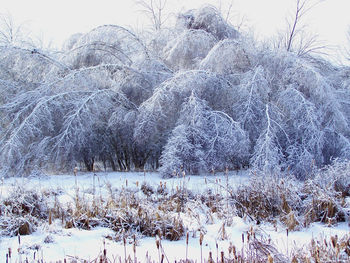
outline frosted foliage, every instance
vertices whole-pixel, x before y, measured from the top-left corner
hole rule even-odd
[[[204,60],[200,64],[200,68],[204,70],[215,72],[221,74],[231,74],[248,71],[251,65],[251,64],[247,53],[241,45],[240,43],[235,40],[229,39],[221,41],[216,45],[213,48],[208,54]]]
[[[192,173],[207,172],[213,169],[218,170],[223,170],[227,167],[232,166],[234,160],[247,156],[248,144],[244,131],[240,129],[239,125],[232,120],[229,116],[222,112],[210,110],[205,101],[199,99],[192,93],[190,97],[184,102],[177,125],[173,131],[165,147],[160,160],[162,166],[160,170],[163,175],[170,176],[175,173],[179,173],[181,169],[188,173]]]
[[[82,33],[76,33],[72,35],[66,40],[65,40],[62,46],[62,50],[64,51],[68,51],[72,49],[77,42],[83,35]]]
[[[109,118],[115,110],[117,105],[121,105],[127,108],[131,109],[135,106],[120,92],[116,88],[107,71],[86,70],[79,73],[74,73],[57,82],[45,85],[22,95],[15,100],[3,106],[3,110],[12,121],[7,127],[7,131],[0,142],[2,152],[1,159],[3,163],[11,164],[8,168],[12,172],[26,171],[36,165],[43,167],[54,164],[57,169],[63,165],[67,168],[77,161],[89,162],[99,155],[99,141],[105,132]]]
[[[147,49],[141,40],[131,31],[122,27],[114,25],[105,25],[96,28],[78,38],[73,46],[66,53],[66,55],[63,61],[73,68],[78,68],[91,66],[95,66],[101,64],[113,64],[130,65],[141,56],[148,56]]]
[[[216,41],[214,37],[208,33],[202,30],[186,30],[175,39],[167,44],[163,51],[165,60],[166,63],[175,70],[185,70],[197,68],[200,61],[207,55],[211,48],[215,45]]]
[[[152,51],[152,53],[156,55],[156,57],[162,57],[163,53],[163,49],[168,45],[168,43],[173,41],[179,34],[178,30],[174,30],[173,28],[161,28],[160,30],[154,31],[154,33],[149,37],[150,39],[145,43],[147,43],[147,47]]]
[[[121,69],[116,71],[113,75],[113,79],[118,83],[118,89],[122,91],[128,99],[137,105],[139,105],[151,96],[153,92],[153,88],[160,83],[170,75],[168,74],[163,74],[157,75],[159,74],[150,73],[139,71],[129,67],[122,67]]]
[[[336,97],[341,93],[343,98],[346,97],[347,92],[336,91],[331,82],[309,65],[296,62],[294,67],[290,68],[285,73],[285,82],[291,85],[296,89],[308,100],[316,105],[318,114],[313,118],[318,119],[313,121],[315,122],[320,121],[323,132],[318,137],[322,138],[322,143],[319,145],[323,145],[322,152],[322,163],[330,163],[332,158],[339,155],[343,147],[347,147],[349,144],[349,121],[347,113],[349,104],[346,102],[347,106],[342,102],[347,101]],[[320,152],[318,147],[311,151],[315,156],[316,161],[320,160],[317,156]],[[309,128],[312,128],[313,126],[309,124]],[[314,139],[309,142],[313,143]]]
[[[279,139],[278,134],[282,128],[278,122],[277,117],[272,115],[273,111],[270,110],[270,105],[266,103],[265,114],[265,127],[262,131],[258,139],[254,148],[254,153],[251,159],[252,165],[265,173],[271,173],[280,171],[284,164],[284,158],[281,145]]]
[[[172,73],[172,71],[161,61],[157,59],[147,58],[145,59],[139,60],[133,64],[133,68],[134,67],[141,71],[147,72],[151,74],[155,74],[156,75],[158,73],[168,75]]]
[[[0,47],[0,79],[16,82],[20,85],[26,85],[33,86],[33,85],[44,81],[45,77],[50,71],[50,70],[54,65],[50,60],[34,50],[31,50],[8,46],[9,47]]]
[[[217,40],[221,40],[227,38],[237,38],[239,34],[234,28],[225,21],[219,12],[215,7],[209,6],[204,6],[204,7],[194,10],[189,11],[185,13],[179,15],[177,23],[179,27],[184,27],[190,29],[199,29],[204,30],[209,33],[213,35]]]
[[[243,78],[240,86],[236,93],[236,101],[233,106],[233,110],[235,118],[239,121],[244,129],[248,132],[250,140],[253,142],[255,142],[259,136],[262,129],[262,122],[265,116],[265,105],[269,99],[270,88],[268,82],[265,77],[265,73],[264,69],[260,66],[252,71],[246,73]]]
[[[341,70],[341,78],[342,88],[344,88],[348,90],[350,90],[350,67],[346,67],[346,68]]]
[[[253,39],[238,34],[222,17],[215,8],[208,6],[179,15],[176,26],[140,36],[125,28],[114,25],[99,26],[86,34],[75,34],[65,43],[63,52],[47,51],[14,47],[9,45],[0,47],[0,170],[5,175],[26,175],[36,171],[68,170],[75,166],[91,171],[96,164],[106,169],[123,171],[148,169],[159,170],[166,176],[173,176],[175,172],[197,173],[250,166],[254,171],[281,175],[289,173],[303,179],[337,158],[350,159],[350,109],[349,68],[333,65],[325,60],[309,56],[302,58],[292,52],[271,49],[265,45],[260,45]]]
[[[293,66],[289,67],[284,73],[284,77],[283,81],[287,84],[294,84],[296,89],[298,89],[306,98],[311,99],[318,102],[325,101],[326,97],[329,92],[330,87],[326,81],[317,71],[306,64],[302,64],[301,62],[295,62]]]
[[[231,99],[227,95],[230,90],[230,86],[226,80],[218,77],[214,74],[202,71],[187,71],[189,72],[179,73],[166,81],[156,89],[151,97],[141,105],[140,112],[138,120],[139,124],[136,129],[135,134],[141,140],[147,140],[156,137],[168,132],[173,128],[178,119],[182,104],[191,94],[193,91],[201,99],[206,100],[209,106],[219,110],[223,110],[225,106],[231,104],[227,102]]]
[[[18,91],[16,87],[16,83],[11,81],[1,80],[0,81],[0,89],[1,93],[0,98],[0,106],[10,100]]]

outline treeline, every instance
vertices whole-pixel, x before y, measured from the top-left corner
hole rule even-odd
[[[287,171],[303,178],[314,169],[330,163],[335,158],[350,158],[350,111],[349,68],[335,66],[322,59],[259,43],[234,29],[212,6],[179,14],[174,28],[160,29],[146,36],[136,34],[125,28],[114,25],[106,25],[98,27],[85,34],[76,34],[67,40],[62,51],[57,52],[7,44],[0,45],[0,108],[1,124],[0,155],[2,172],[6,175],[20,174],[43,170],[68,170],[77,165],[82,165],[90,172],[95,162],[100,162],[109,170],[158,169],[165,176],[171,176],[182,171],[193,174],[215,170],[238,169],[244,166],[251,166],[259,171],[276,173]]]

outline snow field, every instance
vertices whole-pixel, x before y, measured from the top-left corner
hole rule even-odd
[[[187,248],[185,235],[177,241],[161,240],[162,251],[170,262],[178,261],[186,258],[186,249],[189,258],[200,263],[201,253],[201,248],[199,244],[200,228],[204,234],[202,250],[202,257],[207,259],[210,251],[214,257],[220,257],[221,250],[227,255],[231,244],[241,253],[248,251],[247,234],[254,232],[258,240],[263,240],[274,245],[281,254],[292,254],[298,248],[306,247],[313,239],[329,238],[336,235],[340,238],[349,233],[348,223],[340,223],[332,227],[319,223],[312,223],[308,228],[304,228],[299,231],[290,231],[287,236],[285,226],[280,223],[274,224],[263,222],[257,225],[246,217],[242,218],[235,216],[225,218],[216,213],[209,213],[201,206],[192,203],[186,207],[186,211],[177,213],[190,237]],[[78,173],[77,177],[70,175],[55,175],[31,178],[7,178],[1,186],[2,199],[8,197],[15,186],[21,185],[43,191],[56,190],[58,200],[63,206],[74,202],[75,194],[75,181],[86,199],[91,200],[95,187],[95,194],[108,197],[108,187],[115,192],[122,189],[128,189],[134,192],[141,198],[146,198],[142,191],[138,190],[145,179],[152,188],[159,187],[160,181],[168,187],[170,193],[183,186],[194,195],[204,193],[209,189],[218,194],[225,196],[226,192],[220,185],[220,183],[226,184],[227,179],[231,186],[249,183],[249,172],[231,172],[227,178],[224,174],[200,176],[188,176],[181,178],[162,179],[158,173]],[[56,219],[50,224],[46,221],[42,222],[32,234],[20,237],[21,243],[19,244],[18,237],[0,237],[0,258],[5,259],[10,247],[12,252],[12,263],[27,259],[31,260],[35,258],[49,262],[78,259],[92,261],[102,255],[105,248],[108,258],[124,258],[124,245],[122,240],[114,241],[116,233],[107,227],[98,226],[87,230],[76,228],[65,229],[60,219]],[[155,237],[147,237],[133,231],[136,236],[136,255],[133,251],[133,239],[131,235],[126,238],[126,254],[132,258],[136,257],[141,262],[146,262],[150,257],[157,262],[159,258]],[[244,234],[245,244],[241,241]],[[208,214],[212,215],[208,221]]]

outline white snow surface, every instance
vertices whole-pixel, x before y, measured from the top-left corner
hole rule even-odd
[[[0,261],[5,262],[9,247],[12,252],[12,263],[27,259],[32,262],[35,254],[36,260],[41,259],[45,262],[54,262],[66,259],[70,261],[74,259],[93,261],[106,249],[107,257],[114,259],[118,255],[124,261],[124,247],[123,242],[117,242],[106,238],[113,235],[113,231],[107,228],[97,227],[90,230],[73,229],[65,229],[58,219],[50,225],[46,223],[38,227],[37,231],[30,235],[20,237],[22,243],[18,243],[18,237],[0,237]],[[0,187],[0,199],[8,196],[16,185],[25,185],[31,189],[57,189],[60,193],[58,197],[61,203],[67,203],[72,202],[75,194],[75,181],[81,191],[91,195],[94,184],[98,194],[107,195],[106,184],[110,184],[113,189],[121,189],[122,187],[137,188],[137,182],[141,183],[145,180],[150,186],[157,187],[161,182],[166,182],[169,189],[174,189],[182,184],[184,178],[176,178],[164,179],[158,173],[114,172],[99,172],[97,173],[80,173],[76,176],[64,174],[25,178],[5,178]],[[256,233],[273,242],[282,253],[291,253],[292,250],[309,244],[312,238],[322,238],[337,235],[341,237],[349,233],[349,227],[347,223],[341,223],[331,227],[320,223],[314,223],[300,231],[289,232],[288,238],[284,226],[279,224],[273,225],[266,223],[258,225],[244,218],[234,217],[231,227],[225,227],[229,242],[220,240],[220,229],[222,225],[222,221],[214,217],[212,223],[205,225],[206,231],[203,242],[203,257],[207,258],[210,250],[215,258],[222,251],[227,253],[230,240],[237,249],[242,249],[242,234],[253,228]],[[214,191],[221,191],[216,182],[226,182],[226,176],[222,174],[213,175],[209,174],[198,176],[186,176],[186,187],[194,193],[204,192],[210,188]],[[139,236],[135,255],[140,262],[146,261],[146,257],[150,257],[157,262],[159,258],[155,238]],[[173,262],[186,257],[186,244],[185,237],[178,241],[172,241],[162,240],[162,244],[166,257],[165,261]],[[200,262],[199,232],[194,233],[190,230],[196,229],[196,223],[183,216],[183,221],[189,232],[188,258]],[[231,186],[249,182],[249,175],[248,171],[230,172],[228,179]],[[126,248],[127,255],[134,258],[132,240],[128,240]],[[43,242],[48,236],[52,239],[51,243]]]

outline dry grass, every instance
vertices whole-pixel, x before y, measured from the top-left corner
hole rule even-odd
[[[250,184],[239,186],[236,190],[232,192],[232,197],[235,201],[235,205],[239,216],[248,216],[255,220],[257,223],[265,221],[273,222],[277,218],[288,226],[291,230],[295,230],[298,224],[296,217],[298,214],[298,210],[302,203],[302,201],[298,192],[298,186],[300,183],[293,178],[289,177],[282,178],[278,178],[274,176],[253,176],[250,181]]]
[[[17,187],[12,191],[10,196],[0,201],[0,235],[11,236],[15,236],[19,234],[23,235],[27,235],[32,233],[36,228],[40,220],[46,220],[48,216],[48,211],[47,200],[46,196],[39,192],[34,190],[28,190],[21,187]]]
[[[197,232],[202,239],[205,234],[205,225],[213,223],[216,217],[223,222],[218,234],[218,239],[230,242],[226,229],[232,225],[232,217],[237,216],[248,218],[258,224],[265,221],[283,223],[290,232],[315,222],[322,222],[330,224],[348,220],[349,207],[345,199],[348,195],[349,175],[350,167],[339,165],[320,172],[316,176],[304,182],[298,181],[292,177],[260,176],[252,176],[249,184],[244,184],[234,188],[217,180],[211,190],[195,195],[187,189],[185,175],[181,187],[171,188],[162,182],[157,188],[145,183],[129,186],[127,180],[123,189],[112,189],[112,185],[106,184],[108,195],[101,196],[101,189],[94,188],[83,192],[76,186],[75,196],[70,204],[61,204],[58,200],[59,191],[47,190],[34,191],[20,186],[7,198],[0,200],[0,234],[8,236],[30,234],[40,224],[44,222],[50,224],[59,218],[65,228],[80,228],[88,230],[97,226],[108,227],[114,231],[114,235],[107,238],[120,242],[144,236],[157,237],[159,252],[158,256],[149,257],[147,262],[168,262],[160,240],[179,240],[189,233],[182,219],[183,215],[197,222],[198,228],[190,232],[195,236]],[[244,245],[242,250],[237,250],[234,246],[230,246],[229,251],[215,251],[210,255],[201,255],[201,262],[347,262],[350,250],[348,236],[341,239],[334,237],[330,240],[313,241],[306,249],[294,249],[294,253],[287,255],[280,254],[274,245],[262,238],[257,238],[253,228],[248,232],[243,234]],[[139,262],[134,255],[108,257],[107,251],[102,251],[93,262]],[[81,259],[70,258],[68,262],[85,262]],[[182,262],[193,262],[185,258]],[[189,259],[192,251],[187,251]]]
[[[274,222],[278,220],[284,224],[291,231],[306,227],[315,222],[322,222],[331,225],[341,222],[347,221],[350,215],[349,205],[345,199],[348,194],[347,190],[350,186],[350,179],[346,172],[341,175],[339,171],[332,171],[327,170],[319,172],[315,177],[304,182],[301,182],[291,177],[279,178],[275,176],[253,176],[250,181],[250,184],[240,186],[235,190],[231,190],[231,197],[234,201],[237,213],[241,217],[246,216],[250,217],[258,223],[264,221]],[[346,171],[350,173],[350,169]]]

